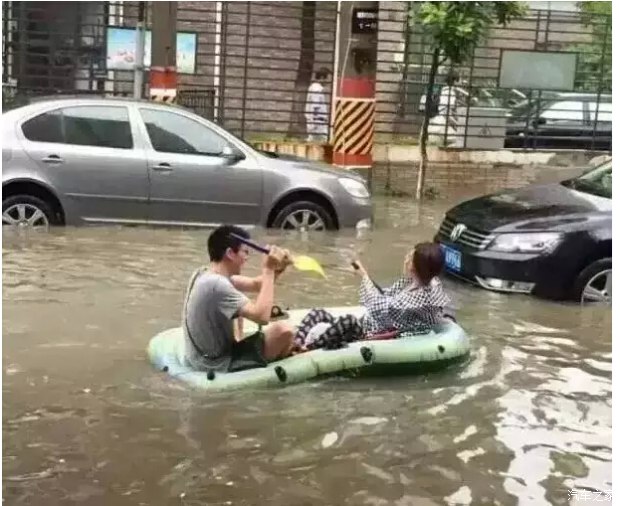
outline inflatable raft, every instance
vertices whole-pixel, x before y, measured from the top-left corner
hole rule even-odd
[[[220,373],[196,371],[187,364],[185,358],[185,342],[181,326],[166,330],[152,338],[148,347],[149,358],[157,369],[191,385],[206,390],[226,390],[230,389],[274,387],[298,383],[317,378],[335,375],[368,376],[379,376],[417,374],[435,371],[466,358],[470,349],[469,339],[464,330],[455,322],[447,320],[427,334],[406,335],[402,333],[398,338],[386,340],[366,340],[350,343],[346,347],[334,350],[313,350],[271,363],[265,367],[230,373]],[[359,317],[364,313],[361,307],[327,308],[334,315],[354,314]],[[296,325],[307,314],[308,310],[295,310],[287,313],[289,323]],[[253,332],[258,328],[251,322],[245,320],[245,331]]]

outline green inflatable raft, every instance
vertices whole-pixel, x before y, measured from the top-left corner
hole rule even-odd
[[[442,369],[467,357],[470,349],[469,337],[457,323],[447,319],[429,333],[412,335],[402,334],[397,339],[381,340],[365,340],[351,343],[343,348],[332,350],[313,350],[271,363],[265,367],[230,373],[209,373],[192,369],[185,360],[185,343],[182,327],[165,330],[151,339],[148,348],[149,358],[156,368],[192,386],[207,390],[226,390],[231,389],[276,387],[334,375],[367,376],[382,376],[426,373]],[[360,307],[327,308],[334,315],[354,314],[361,317],[364,310]],[[295,310],[288,312],[288,321],[293,325],[298,324],[309,310]],[[245,330],[253,333],[258,328],[251,322],[245,321]]]

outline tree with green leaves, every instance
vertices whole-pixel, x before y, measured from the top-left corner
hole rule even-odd
[[[577,4],[580,14],[582,24],[591,29],[591,42],[575,44],[569,48],[579,53],[575,88],[584,91],[611,92],[612,78],[612,1],[584,1]]]
[[[410,15],[411,22],[415,17],[422,26],[429,39],[432,55],[426,94],[426,104],[430,104],[439,67],[447,63],[451,66],[461,65],[473,58],[475,49],[485,41],[491,28],[496,24],[506,25],[510,20],[523,16],[527,10],[525,3],[514,1],[470,1],[466,2],[452,1],[429,1],[418,4],[415,14]],[[420,157],[416,196],[418,200],[422,199],[428,159],[427,152],[428,128],[431,115],[431,107],[424,107],[424,117],[420,134]]]

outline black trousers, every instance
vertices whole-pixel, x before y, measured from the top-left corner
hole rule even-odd
[[[336,317],[323,309],[315,308],[310,311],[303,319],[300,324],[295,337],[296,344],[300,346],[304,346],[308,349],[324,348],[329,349],[333,349],[341,347],[346,343],[358,340],[363,337],[363,330],[361,322],[358,318],[353,315],[348,315]],[[317,323],[329,323],[330,325],[318,338],[311,342],[306,342],[310,331]]]

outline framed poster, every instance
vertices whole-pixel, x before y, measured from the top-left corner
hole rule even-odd
[[[504,49],[501,53],[500,60],[499,88],[522,88],[563,91],[573,91],[577,64],[577,54],[568,52],[533,51],[522,50],[508,50]]]
[[[134,70],[135,56],[137,42],[136,37],[137,33],[135,28],[108,27],[106,33],[106,62],[107,70]],[[177,32],[176,68],[178,73],[192,74],[196,72],[197,33],[189,32]],[[148,29],[145,33],[144,67],[149,68],[151,64],[151,47],[152,33]]]

